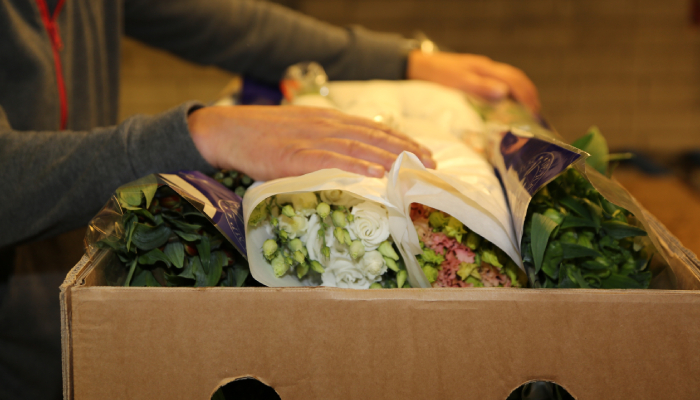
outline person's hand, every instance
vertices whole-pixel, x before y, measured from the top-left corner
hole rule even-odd
[[[431,81],[462,90],[488,100],[498,100],[510,96],[524,105],[534,113],[539,113],[540,105],[537,89],[531,80],[521,70],[507,64],[496,62],[487,57],[478,55],[440,52],[430,53],[424,53],[418,50],[409,52],[407,70],[407,78]]]
[[[337,168],[372,177],[382,177],[402,151],[410,151],[420,157],[426,167],[435,168],[430,151],[406,136],[386,126],[367,119],[347,115],[335,110],[311,107],[285,106],[231,106],[227,107],[207,107],[196,110],[188,116],[188,125],[195,145],[206,161],[215,167],[240,171],[257,180],[267,180],[289,176],[295,176],[327,168]]]

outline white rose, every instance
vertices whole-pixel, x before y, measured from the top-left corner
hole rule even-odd
[[[348,226],[349,231],[357,237],[363,244],[368,252],[377,249],[382,242],[388,239],[389,235],[389,224],[388,213],[385,207],[376,203],[370,201],[366,201],[353,207],[351,214],[354,216],[354,220]]]
[[[349,207],[353,206],[362,202],[363,200],[359,199],[352,194],[346,191],[340,190],[328,190],[320,192],[320,196],[322,201],[329,204]]]
[[[343,288],[360,289],[368,289],[373,281],[368,280],[365,276],[361,262],[354,262],[349,255],[332,254],[331,261],[329,266],[322,275],[323,286],[327,286]]]
[[[315,212],[316,207],[318,203],[318,200],[314,192],[307,192],[305,193],[286,193],[277,195],[277,203],[281,205],[284,204],[291,203],[295,211],[302,214],[307,217]]]
[[[311,216],[308,222],[308,226],[306,234],[301,237],[302,242],[304,243],[308,252],[308,259],[320,262],[326,268],[329,264],[329,259],[324,256],[321,251],[323,247],[323,240],[318,235],[318,231],[322,228],[320,219],[317,214]],[[332,228],[327,228],[325,236],[327,246],[332,247],[335,240]]]
[[[308,221],[305,217],[297,215],[292,218],[290,218],[284,215],[280,215],[279,220],[279,228],[287,232],[289,239],[293,239],[302,236],[307,231],[308,227]]]
[[[371,251],[365,253],[361,260],[361,261],[365,276],[372,281],[378,280],[379,277],[387,271],[387,267],[384,259],[382,255],[379,251]]]

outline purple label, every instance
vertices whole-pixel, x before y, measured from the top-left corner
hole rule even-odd
[[[215,211],[214,215],[208,215],[217,227],[229,240],[243,256],[247,260],[244,223],[242,202],[242,198],[212,178],[205,175],[198,171],[177,171],[176,175],[184,180],[195,188],[210,201]]]
[[[508,131],[503,138],[500,145],[500,151],[503,157],[506,170],[515,170],[524,188],[532,196],[545,184],[552,180],[580,157],[580,155],[557,145],[535,138],[518,136]]]

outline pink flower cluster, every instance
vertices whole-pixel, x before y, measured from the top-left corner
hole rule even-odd
[[[465,262],[470,264],[475,262],[475,253],[470,248],[441,232],[433,232],[429,224],[428,218],[430,214],[436,210],[414,202],[411,206],[410,215],[420,241],[427,247],[444,256],[445,260],[438,268],[438,279],[433,283],[433,287],[473,287],[473,284],[464,282],[457,274],[461,263]],[[484,287],[512,286],[510,280],[505,274],[501,274],[498,269],[486,263],[482,263],[478,270],[481,275]]]

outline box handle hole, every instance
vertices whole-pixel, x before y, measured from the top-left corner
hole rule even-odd
[[[554,382],[544,381],[530,381],[513,390],[506,400],[575,400],[575,397],[570,394],[566,389]]]
[[[212,396],[211,400],[281,400],[281,399],[274,389],[267,385],[252,377],[244,377],[232,381],[220,387]]]

